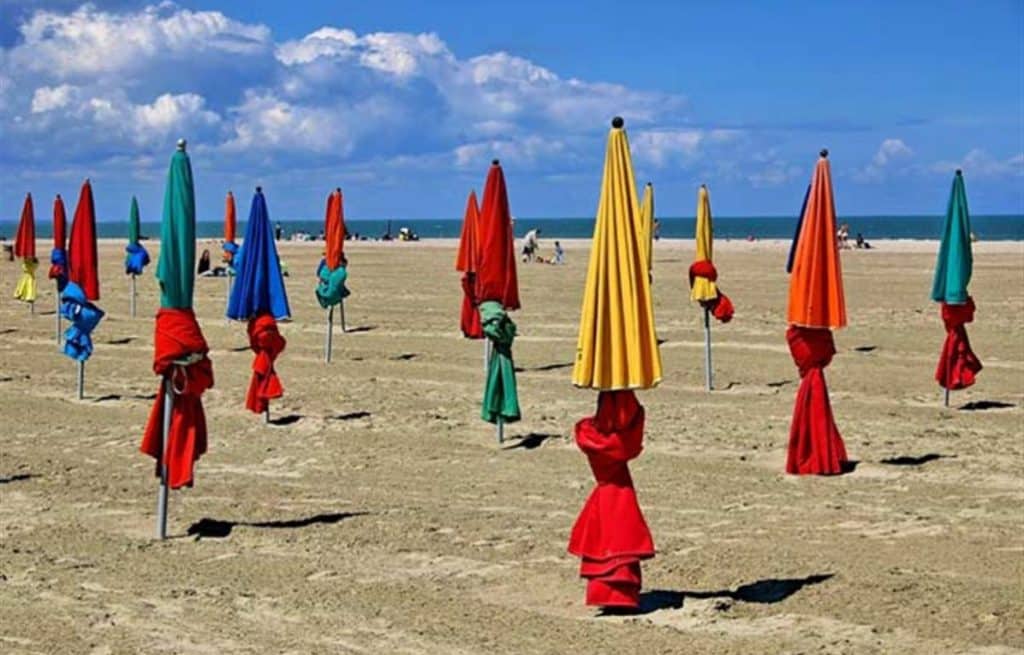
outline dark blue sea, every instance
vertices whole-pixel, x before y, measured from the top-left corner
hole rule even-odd
[[[839,218],[838,222],[849,223],[851,239],[860,233],[867,239],[939,239],[944,218],[940,215],[922,216],[852,216]],[[724,239],[746,239],[749,235],[759,239],[791,239],[796,225],[794,217],[715,217],[714,221],[715,238]],[[521,236],[530,229],[539,228],[544,238],[590,238],[593,232],[594,218],[517,218],[515,225],[516,236]],[[1024,215],[975,215],[971,217],[972,230],[980,240],[1024,240]],[[409,227],[422,238],[457,238],[461,230],[461,219],[431,219],[399,220],[390,220],[392,235],[397,234],[400,227]],[[662,238],[693,238],[694,218],[660,218]],[[387,232],[389,220],[346,220],[347,230],[370,239],[378,238]],[[321,219],[280,221],[287,236],[300,230],[317,236],[323,223]],[[99,237],[115,238],[127,235],[127,223],[99,221],[97,225]],[[223,228],[221,221],[200,221],[197,226],[198,238],[216,238],[221,236]],[[40,239],[51,237],[49,218],[37,217],[37,234]],[[17,227],[13,222],[0,222],[0,235],[11,239]],[[159,223],[143,223],[143,235],[159,237]],[[245,223],[239,221],[238,236],[244,236]]]

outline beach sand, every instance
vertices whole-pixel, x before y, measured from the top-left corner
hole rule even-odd
[[[198,279],[196,303],[215,367],[216,387],[205,395],[211,450],[197,465],[196,487],[171,494],[169,541],[153,540],[157,486],[152,461],[137,450],[158,380],[151,372],[153,316],[158,300],[153,264],[139,280],[139,319],[130,320],[120,242],[101,245],[103,322],[95,333],[96,353],[87,365],[86,400],[74,401],[75,365],[54,345],[53,285],[43,277],[36,316],[10,298],[18,266],[4,260],[0,274],[0,653],[902,653],[1024,653],[1024,244],[976,243],[972,292],[979,308],[969,338],[985,366],[975,387],[955,394],[947,410],[933,375],[944,333],[937,306],[929,298],[935,243],[879,242],[875,251],[842,253],[850,326],[836,334],[838,354],[826,373],[838,424],[857,470],[838,478],[792,477],[781,473],[798,375],[785,345],[785,242],[715,243],[721,285],[738,307],[733,323],[713,326],[716,392],[704,393],[701,323],[685,286],[693,242],[661,242],[656,245],[654,297],[666,379],[657,389],[638,394],[647,411],[645,450],[631,469],[659,554],[644,566],[643,613],[629,617],[601,617],[584,603],[577,561],[565,552],[569,530],[594,481],[572,438],[573,423],[594,410],[596,393],[569,385],[588,243],[566,240],[568,266],[520,265],[523,310],[513,314],[521,332],[514,348],[524,420],[508,427],[505,447],[479,418],[483,345],[461,339],[457,330],[461,291],[453,267],[454,242],[350,243],[349,334],[335,334],[334,362],[323,364],[324,315],[312,296],[318,244],[282,244],[294,321],[281,327],[289,345],[277,364],[287,395],[272,407],[272,426],[243,408],[251,361],[244,326],[223,320],[224,279]]]

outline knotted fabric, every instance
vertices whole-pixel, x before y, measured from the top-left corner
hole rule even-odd
[[[734,317],[734,306],[730,299],[716,286],[716,296],[712,299],[699,301],[702,307],[709,310],[716,319],[723,323],[727,323]],[[712,282],[717,282],[717,272],[712,262],[707,260],[701,260],[692,264],[689,269],[689,283],[692,290],[696,279],[702,278]]]
[[[976,375],[984,366],[973,352],[966,331],[965,324],[973,321],[975,308],[973,298],[968,296],[965,304],[950,304],[943,302],[941,306],[941,316],[946,328],[947,334],[936,370],[935,377],[940,386],[946,389],[955,390],[963,389],[974,384]]]
[[[325,309],[339,304],[342,300],[351,294],[345,284],[347,278],[347,269],[343,266],[339,266],[333,270],[329,268],[325,260],[321,260],[318,270],[318,284],[315,292],[320,306]]]
[[[576,443],[587,457],[597,483],[573,526],[567,551],[581,558],[580,576],[587,579],[587,604],[602,606],[637,607],[641,585],[641,561],[655,556],[653,539],[639,506],[627,463],[641,453],[645,413],[632,390],[600,391],[596,415],[580,420],[575,427]]]
[[[516,326],[499,302],[488,301],[480,304],[480,310],[483,334],[492,341],[492,354],[488,364],[487,378],[482,404],[481,419],[491,423],[496,423],[500,420],[505,423],[517,422],[521,416],[517,393],[514,365],[511,348],[516,334]]]
[[[65,249],[55,248],[51,250],[50,267],[48,277],[57,281],[59,290],[62,291],[64,286],[67,282],[67,254]]]
[[[126,247],[125,268],[126,274],[135,275],[139,275],[143,273],[144,267],[150,263],[150,258],[145,248],[139,243],[129,243]]]
[[[246,400],[246,407],[254,413],[263,413],[269,407],[269,401],[283,396],[283,387],[274,368],[274,362],[285,348],[286,342],[278,330],[277,323],[273,316],[267,313],[263,313],[248,321],[248,332],[251,348],[255,355],[252,367],[253,372]]]
[[[475,339],[482,339],[484,335],[481,322],[480,314],[475,295],[476,282],[475,273],[467,272],[461,277],[461,284],[464,292],[460,318],[460,328],[466,338]]]
[[[14,298],[25,302],[34,303],[37,298],[37,287],[35,275],[38,265],[38,261],[34,257],[30,258],[27,257],[22,260],[22,273],[19,278],[14,291]]]
[[[214,384],[212,361],[207,357],[209,349],[192,309],[161,308],[157,313],[155,327],[153,371],[171,383],[173,397],[169,429],[163,450],[167,455],[168,484],[173,489],[192,485],[194,463],[207,451],[207,428],[201,395]],[[164,389],[162,383],[148,418],[140,451],[156,459],[158,477],[162,453],[161,448],[164,411]],[[195,355],[201,355],[200,359],[188,365],[174,362],[188,359]]]
[[[77,361],[87,361],[93,352],[91,333],[104,316],[104,312],[87,299],[84,290],[77,284],[69,281],[62,291],[61,315],[71,323],[65,333],[65,338],[63,350],[67,356]]]
[[[788,474],[804,474],[834,475],[843,473],[847,462],[847,456],[841,436],[835,424],[829,400],[823,369],[829,365],[835,352],[831,330],[791,326],[787,331],[786,335],[792,357],[800,372],[801,382],[796,397],[791,426],[786,468]]]
[[[229,268],[234,269],[236,262],[236,257],[239,251],[238,245],[234,242],[224,242],[222,246],[222,262]]]

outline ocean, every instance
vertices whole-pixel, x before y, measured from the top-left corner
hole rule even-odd
[[[939,215],[914,216],[860,216],[840,217],[839,222],[849,223],[851,240],[860,232],[867,239],[940,239],[944,217]],[[795,217],[723,217],[715,216],[714,221],[715,237],[721,239],[791,239],[795,228]],[[540,228],[543,239],[592,237],[594,218],[518,218],[514,224],[517,238],[532,228]],[[980,240],[1024,240],[1024,215],[975,215],[971,217],[972,230]],[[409,227],[422,238],[459,238],[462,219],[428,219],[390,220],[392,235],[397,234],[400,227]],[[693,238],[694,218],[660,218],[662,238]],[[389,220],[346,220],[348,231],[372,239],[378,238],[386,232]],[[316,235],[322,230],[323,220],[281,220],[286,236],[301,230]],[[128,223],[100,221],[97,225],[99,238],[114,238],[126,236]],[[223,232],[222,221],[199,221],[196,234],[200,238],[219,238]],[[49,217],[36,216],[37,238],[43,239],[52,237]],[[16,222],[0,221],[0,236],[11,239],[16,230]],[[159,223],[143,222],[142,233],[152,237],[159,237]],[[245,221],[239,221],[238,236],[244,236]]]

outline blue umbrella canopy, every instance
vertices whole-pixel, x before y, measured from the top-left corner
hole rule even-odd
[[[945,218],[931,296],[933,301],[951,304],[966,304],[969,296],[967,288],[971,278],[973,265],[970,221],[966,195],[962,172],[958,169],[955,175]]]
[[[252,203],[243,244],[237,257],[236,276],[226,314],[229,319],[245,321],[262,314],[269,314],[278,320],[290,318],[290,310],[281,268],[265,198],[261,188],[257,187]]]

